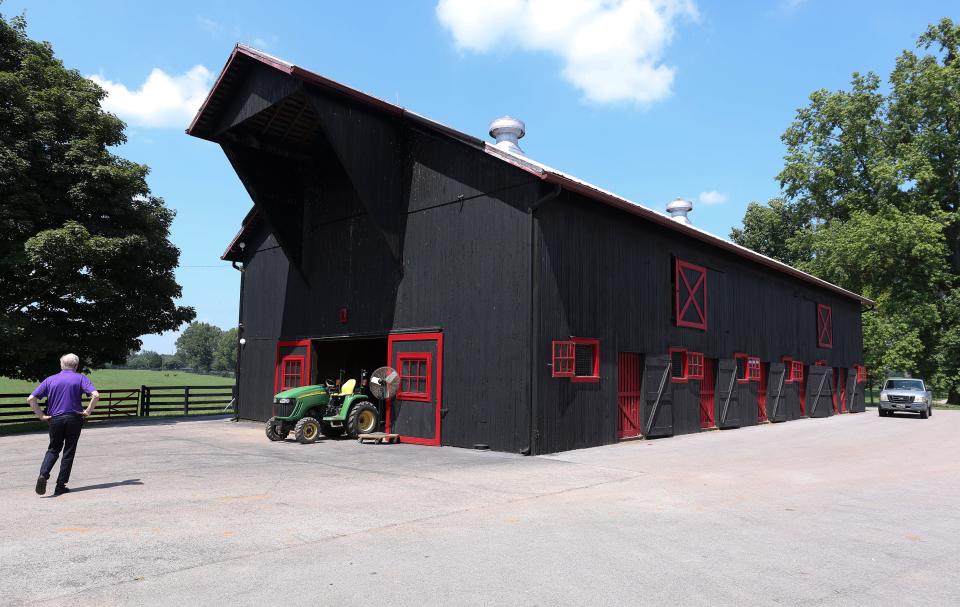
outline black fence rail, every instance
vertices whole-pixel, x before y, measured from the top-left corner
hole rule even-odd
[[[89,419],[100,420],[132,419],[140,417],[202,415],[225,413],[232,408],[233,400],[233,386],[191,386],[163,387],[141,386],[140,388],[99,390],[100,402]],[[38,421],[26,401],[30,393],[2,393],[0,397],[0,425],[29,423]],[[41,403],[41,409],[45,409],[45,404]],[[84,397],[85,404],[90,399]]]
[[[180,416],[224,413],[232,403],[233,395],[233,386],[190,386],[160,387],[141,386],[140,391],[141,415],[145,417],[154,416]]]

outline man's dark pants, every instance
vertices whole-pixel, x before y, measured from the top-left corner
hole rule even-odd
[[[80,436],[84,418],[78,414],[65,414],[51,418],[49,422],[49,434],[50,442],[41,467],[40,475],[49,478],[50,473],[62,450],[63,456],[57,481],[57,485],[66,485],[69,480],[78,441]]]

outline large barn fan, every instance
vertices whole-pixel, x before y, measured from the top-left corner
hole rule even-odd
[[[393,398],[397,393],[400,383],[400,377],[398,372],[394,369],[388,366],[377,368],[371,375],[369,385],[371,394],[379,400],[383,400]]]
[[[388,366],[384,366],[377,369],[371,374],[369,382],[369,388],[371,395],[380,401],[380,420],[385,420],[385,401],[392,398],[397,394],[400,384],[400,375],[396,370]]]

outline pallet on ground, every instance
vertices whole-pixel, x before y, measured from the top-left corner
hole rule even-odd
[[[358,442],[363,443],[366,441],[370,441],[377,445],[385,442],[388,444],[399,442],[399,434],[377,432],[375,433],[367,433],[358,435]]]

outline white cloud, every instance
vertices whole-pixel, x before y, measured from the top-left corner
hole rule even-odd
[[[675,22],[681,17],[698,18],[698,12],[692,0],[484,0],[439,0],[436,11],[439,21],[450,30],[459,49],[484,53],[499,49],[517,48],[554,54],[563,60],[562,76],[583,92],[586,99],[596,103],[627,102],[646,105],[670,95],[675,69],[662,63],[662,54],[673,39]]]
[[[724,203],[728,200],[728,196],[725,194],[715,190],[701,192],[698,197],[699,202],[706,205],[715,205]]]
[[[159,68],[154,68],[139,89],[131,90],[121,83],[112,82],[101,75],[92,75],[87,77],[104,88],[108,93],[101,104],[104,110],[115,114],[132,126],[151,127],[157,128],[174,127],[185,128],[189,123],[204,100],[212,85],[214,75],[203,65],[196,65],[185,73],[178,75],[171,75]]]

